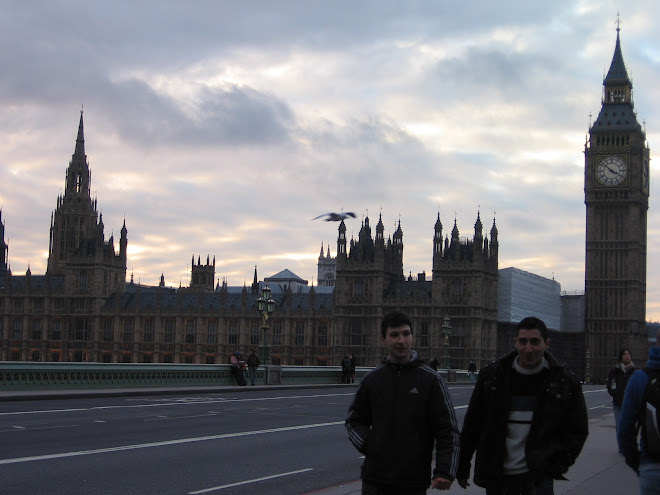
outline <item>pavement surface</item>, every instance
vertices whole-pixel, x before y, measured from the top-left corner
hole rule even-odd
[[[638,493],[638,480],[636,474],[626,465],[617,448],[613,414],[606,414],[597,419],[590,420],[589,436],[581,454],[576,463],[567,474],[568,481],[555,481],[555,495],[605,495],[627,493]],[[339,384],[317,385],[297,385],[267,386],[263,385],[239,387],[235,386],[220,386],[131,388],[44,390],[18,391],[0,390],[0,401],[16,401],[95,397],[202,393],[223,392],[240,392],[252,390],[299,389],[325,387],[329,388],[348,387],[353,388],[357,385],[343,385]],[[361,493],[361,480],[355,481],[313,492],[320,495],[357,495]],[[470,483],[465,491],[454,483],[449,491],[443,493],[471,495],[485,494],[485,490]],[[438,494],[443,492],[430,488],[426,494]]]

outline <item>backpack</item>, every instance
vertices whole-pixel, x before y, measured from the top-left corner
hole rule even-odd
[[[660,431],[659,427],[660,421],[660,372],[644,368],[644,372],[648,375],[649,379],[642,397],[643,404],[641,414],[641,422],[642,435],[645,441],[646,449],[646,454],[653,456],[660,456]]]

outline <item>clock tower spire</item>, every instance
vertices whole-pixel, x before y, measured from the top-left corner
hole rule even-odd
[[[590,368],[593,379],[605,380],[612,361],[622,348],[629,348],[634,356],[641,357],[646,353],[647,341],[645,321],[647,235],[647,216],[649,192],[649,150],[644,129],[638,122],[633,103],[632,82],[628,75],[621,50],[619,20],[615,48],[609,71],[603,81],[602,105],[598,117],[589,130],[589,137],[585,146],[585,175],[584,182],[586,214],[585,313],[585,349],[591,356]]]

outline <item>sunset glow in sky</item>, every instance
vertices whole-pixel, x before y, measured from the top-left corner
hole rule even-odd
[[[162,272],[168,286],[188,285],[191,257],[216,257],[216,277],[234,285],[250,284],[256,264],[260,280],[287,268],[314,284],[321,243],[336,255],[337,224],[310,219],[328,211],[355,211],[358,218],[346,220],[348,238],[357,235],[366,214],[374,226],[381,213],[387,238],[400,220],[404,236],[404,272],[431,274],[433,230],[438,211],[447,236],[456,220],[461,237],[472,237],[478,212],[487,232],[496,217],[500,246],[499,268],[512,266],[557,280],[565,291],[584,291],[584,147],[589,125],[600,110],[603,78],[613,57],[619,13],[623,56],[633,83],[638,121],[645,123],[651,154],[651,194],[648,221],[647,320],[660,320],[660,213],[654,185],[660,168],[654,159],[660,152],[660,4],[651,0],[623,3],[596,0],[543,2],[358,1],[140,1],[91,2],[54,0],[37,2],[4,1],[0,36],[6,49],[0,52],[0,200],[12,273],[45,273],[50,220],[74,148],[80,110],[84,107],[86,150],[92,175],[92,192],[103,215],[106,239],[118,234],[125,219],[128,232],[128,274],[143,284],[157,285]]]

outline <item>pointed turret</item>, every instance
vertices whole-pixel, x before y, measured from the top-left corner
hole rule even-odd
[[[624,84],[629,85],[632,89],[632,83],[628,75],[623,58],[620,42],[620,28],[617,26],[617,33],[615,49],[609,70],[604,80],[604,84]]]
[[[83,117],[83,112],[81,109],[78,131],[74,153],[73,157],[80,157],[85,158],[84,134]]]
[[[603,81],[603,94],[601,110],[590,131],[592,135],[592,144],[614,146],[625,146],[632,145],[629,135],[612,135],[613,132],[626,132],[635,131],[643,135],[645,134],[637,121],[632,94],[633,84],[628,75],[623,58],[620,40],[620,28],[617,26],[617,35],[614,53],[609,70]],[[594,143],[594,133],[598,134],[607,133],[601,140],[596,135],[596,143]]]
[[[496,226],[495,217],[493,219],[493,224],[490,231],[489,257],[496,259],[498,256],[498,230]]]
[[[383,249],[385,244],[384,237],[384,226],[382,220],[382,214],[383,213],[379,214],[379,220],[376,227],[376,246],[382,249]]]
[[[442,232],[443,228],[440,217],[439,212],[438,212],[436,221],[434,227],[434,253],[440,254],[442,251],[442,238],[443,240]]]
[[[451,239],[452,243],[454,242],[458,242],[459,240],[459,231],[457,225],[457,220],[455,217],[455,220],[454,225],[452,230]]]
[[[5,233],[5,226],[2,220],[2,211],[0,208],[0,274],[7,272],[8,266],[8,245],[6,244],[4,235]]]
[[[251,292],[256,294],[259,293],[259,287],[257,271],[257,265],[255,265],[254,272],[253,280],[251,288]]]
[[[483,248],[484,241],[483,238],[483,227],[482,223],[480,219],[480,212],[478,212],[477,219],[474,226],[474,232],[473,247],[475,254],[480,253]]]
[[[347,253],[346,248],[346,226],[343,219],[338,228],[339,233],[337,243],[337,258],[346,258]]]
[[[123,225],[120,234],[120,256],[122,259],[126,259],[127,253],[127,231],[125,219],[124,220]]]
[[[402,237],[403,239],[403,233],[401,227],[401,223],[400,219],[399,219],[396,231],[393,235],[393,240],[394,244],[398,244],[401,245],[403,244]]]
[[[73,154],[67,170],[66,184],[64,196],[64,200],[73,200],[72,196],[83,195],[90,199],[90,208],[94,209],[90,197],[90,180],[91,180],[87,158],[85,154],[83,120],[83,114],[81,110],[79,125],[74,154]]]

